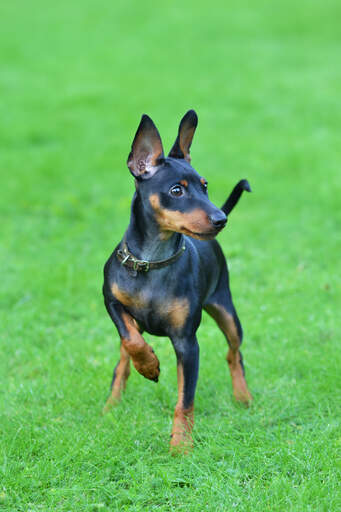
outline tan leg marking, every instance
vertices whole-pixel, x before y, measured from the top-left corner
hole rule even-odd
[[[193,442],[191,434],[194,423],[194,404],[188,408],[184,408],[183,404],[184,394],[184,382],[183,367],[179,364],[177,368],[178,384],[178,400],[175,408],[172,432],[171,436],[170,447],[172,454],[182,453],[186,455],[193,446]]]
[[[121,315],[129,336],[121,338],[122,345],[130,357],[137,371],[145,377],[151,380],[157,381],[160,372],[159,367],[159,361],[152,348],[145,341],[138,329],[137,323],[133,317],[127,312]],[[122,290],[118,287],[117,283],[114,282],[111,287],[113,295],[125,306],[129,307],[142,308],[145,304],[145,300],[142,294],[140,293],[133,296]]]
[[[241,361],[240,351],[239,353],[240,340],[235,322],[232,315],[227,312],[223,307],[217,304],[213,304],[206,307],[207,312],[215,319],[218,325],[225,335],[229,343],[229,349],[226,357],[229,367],[232,380],[233,392],[235,399],[247,405],[251,404],[252,396],[248,389],[240,361]]]
[[[126,386],[126,382],[129,377],[130,373],[130,357],[128,353],[125,349],[121,343],[120,352],[120,360],[116,368],[115,373],[115,377],[112,388],[111,393],[103,409],[103,413],[108,412],[111,408],[119,403],[121,398],[121,392],[125,390]]]
[[[137,325],[133,318],[128,313],[124,313],[122,317],[129,335],[121,338],[122,345],[129,355],[137,371],[146,378],[157,381],[160,373],[159,366],[159,361],[152,348],[146,342],[138,330]]]

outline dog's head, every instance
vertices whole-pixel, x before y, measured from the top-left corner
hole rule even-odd
[[[207,182],[205,178],[199,175],[191,165],[190,148],[198,120],[195,111],[189,110],[181,121],[179,127],[178,135],[168,157],[164,156],[162,142],[158,130],[149,116],[143,115],[134,139],[127,163],[130,171],[136,179],[136,188],[145,208],[154,218],[158,224],[163,237],[167,238],[173,232],[183,233],[194,238],[205,240],[214,238],[227,222],[226,215],[209,200],[207,192]]]

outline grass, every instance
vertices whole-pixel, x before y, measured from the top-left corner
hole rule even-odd
[[[259,1],[254,7],[243,2],[124,2],[21,2],[14,0],[1,5],[0,137],[1,197],[0,363],[1,393],[0,511],[139,511],[146,510],[335,511],[341,509],[340,476],[340,310],[341,304],[340,251],[341,247],[340,110],[340,4],[336,1]],[[231,399],[231,386],[225,360],[226,344],[212,321],[205,316],[200,327],[201,365],[196,402],[195,451],[188,457],[171,458],[167,450],[176,395],[175,359],[169,340],[149,338],[161,361],[162,376],[157,386],[133,372],[123,402],[110,416],[100,416],[118,351],[118,339],[101,300],[102,266],[127,226],[133,183],[124,163],[141,113],[146,112],[155,119],[167,148],[173,143],[180,118],[189,107],[198,110],[199,126],[192,149],[193,164],[209,181],[210,198],[221,205],[237,180],[247,177],[255,192],[242,198],[225,231],[218,237],[229,260],[234,299],[245,330],[244,353],[248,382],[256,401],[248,411],[238,407]]]

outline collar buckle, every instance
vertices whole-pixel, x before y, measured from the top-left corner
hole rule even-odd
[[[121,262],[121,265],[125,265],[125,264],[129,258],[130,256],[131,255],[128,254],[124,255],[124,257]]]
[[[125,266],[133,270],[135,276],[138,271],[147,272],[152,269],[164,267],[174,262],[179,258],[186,248],[184,240],[182,238],[182,245],[178,251],[174,255],[169,258],[162,260],[155,261],[141,260],[137,259],[128,249],[125,238],[124,236],[122,246],[117,251],[117,256],[122,266]]]
[[[150,267],[150,265],[149,261],[144,260],[132,259],[133,265],[133,270],[136,271],[141,271],[148,272]],[[123,265],[123,260],[122,263]]]
[[[148,272],[150,267],[150,262],[148,261],[141,261],[141,264],[145,265],[144,266],[143,270],[145,271],[143,272]]]

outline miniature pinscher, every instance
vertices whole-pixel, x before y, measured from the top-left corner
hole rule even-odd
[[[171,449],[185,447],[185,452],[192,444],[191,433],[194,421],[194,399],[199,367],[199,347],[196,335],[201,319],[203,309],[212,316],[225,336],[229,345],[227,360],[231,375],[234,397],[247,405],[252,399],[245,380],[243,363],[240,347],[242,340],[242,328],[232,301],[229,285],[229,274],[223,253],[215,237],[226,225],[228,215],[237,202],[243,190],[251,191],[247,180],[241,180],[220,210],[208,199],[206,179],[196,172],[190,164],[190,148],[197,123],[197,114],[190,109],[181,121],[177,137],[169,155],[165,157],[159,132],[153,122],[147,115],[143,115],[137,130],[127,162],[128,167],[135,179],[136,191],[132,201],[130,223],[122,241],[118,245],[105,265],[103,293],[106,308],[119,333],[120,339],[120,359],[114,370],[110,395],[104,408],[104,413],[118,402],[130,373],[130,360],[141,375],[157,383],[160,372],[159,361],[153,350],[142,337],[144,331],[154,335],[167,336],[171,339],[177,358],[178,400],[175,409],[171,440]]]

